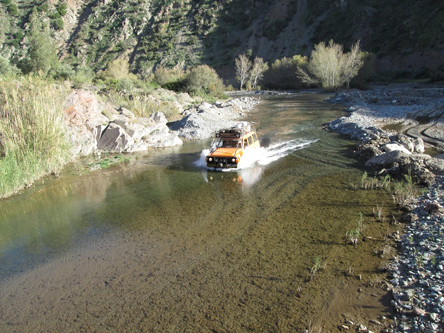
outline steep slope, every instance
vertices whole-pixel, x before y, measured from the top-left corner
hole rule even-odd
[[[428,67],[437,67],[442,64],[444,45],[444,3],[436,0],[401,0],[394,3],[381,2],[376,0],[310,0],[129,0],[81,0],[53,1],[21,0],[15,3],[10,0],[2,0],[0,7],[0,22],[3,28],[0,34],[0,54],[16,64],[25,57],[28,45],[29,21],[33,10],[40,20],[49,24],[61,58],[72,65],[87,65],[96,70],[104,69],[110,61],[117,58],[129,59],[132,71],[142,74],[149,74],[158,65],[187,67],[205,63],[219,70],[233,67],[235,57],[241,53],[262,57],[268,61],[299,54],[308,55],[315,43],[332,39],[347,46],[360,39],[365,50],[377,53],[381,69],[402,69]]]

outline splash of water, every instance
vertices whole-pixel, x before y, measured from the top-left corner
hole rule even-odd
[[[262,147],[258,149],[251,150],[247,150],[242,157],[241,161],[239,163],[237,168],[229,169],[216,169],[222,171],[233,171],[251,168],[256,165],[265,166],[284,157],[297,150],[302,149],[317,141],[317,140],[295,139],[292,140],[284,141],[270,145],[266,148]],[[210,153],[210,149],[203,149],[200,158],[195,163],[196,166],[200,168],[206,168],[206,164],[205,157]]]

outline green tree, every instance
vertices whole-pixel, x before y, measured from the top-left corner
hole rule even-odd
[[[321,86],[325,91],[333,91],[337,90],[345,84],[349,87],[350,80],[357,75],[364,62],[359,58],[360,48],[359,41],[352,46],[349,53],[344,53],[342,45],[334,43],[332,39],[327,46],[324,42],[317,44],[312,52],[308,65],[304,68],[300,67],[297,72],[304,82]]]
[[[50,30],[48,24],[42,23],[38,16],[36,8],[31,17],[31,27],[30,31],[28,52],[23,64],[23,70],[26,72],[38,73],[43,76],[46,76],[51,68],[56,68],[58,65],[58,61],[55,44],[50,35]]]

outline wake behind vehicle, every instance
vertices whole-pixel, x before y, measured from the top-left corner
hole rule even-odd
[[[237,168],[238,164],[241,160],[245,153],[251,150],[260,148],[260,143],[258,139],[256,131],[252,129],[250,125],[243,123],[241,123],[237,126],[230,128],[221,130],[216,133],[216,137],[212,144],[210,152],[206,157],[207,168]]]

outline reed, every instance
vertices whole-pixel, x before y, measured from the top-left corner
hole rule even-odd
[[[66,87],[49,83],[34,77],[24,77],[18,80],[2,81],[2,86],[0,92],[0,148],[1,152],[0,163],[0,198],[4,198],[13,194],[19,190],[30,186],[41,177],[52,172],[56,173],[73,158],[69,152],[69,145],[66,135],[67,131],[63,113],[63,104],[68,92]]]

